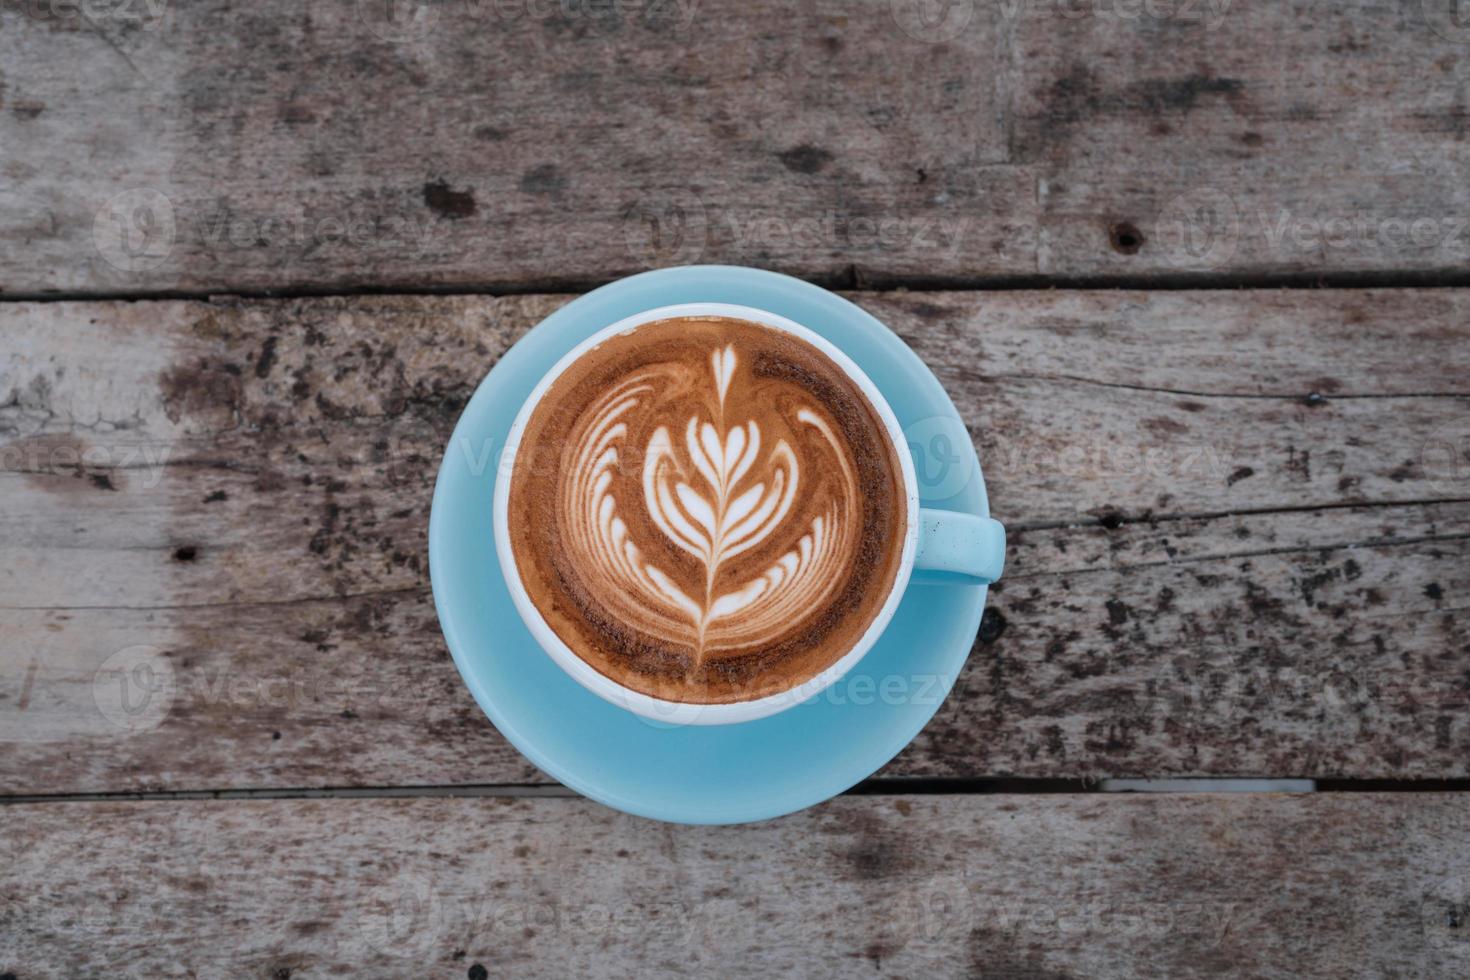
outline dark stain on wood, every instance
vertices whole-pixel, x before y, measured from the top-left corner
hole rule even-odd
[[[257,378],[262,379],[268,377],[276,359],[276,350],[279,338],[273,334],[265,339],[255,367],[255,374]]]
[[[1152,114],[1174,112],[1188,114],[1204,97],[1222,97],[1232,100],[1244,93],[1244,83],[1241,79],[1196,73],[1178,78],[1152,78],[1139,80],[1116,92],[1106,91],[1095,73],[1086,64],[1074,63],[1066,74],[1055,79],[1050,86],[1046,116],[1051,122],[1069,124],[1102,114],[1128,114],[1141,111]]]
[[[424,184],[422,193],[425,205],[438,216],[450,220],[460,220],[476,215],[478,208],[472,189],[459,191],[453,190],[445,180],[438,180]]]
[[[901,951],[902,946],[891,942],[880,940],[875,940],[867,945],[861,953],[848,954],[855,958],[862,958],[871,961],[876,969],[881,971],[883,959],[890,959],[897,953]]]
[[[1432,582],[1424,587],[1423,594],[1428,598],[1437,602],[1442,599],[1444,595],[1444,591],[1441,585],[1436,582]]]
[[[1131,86],[1128,91],[1136,96],[1137,102],[1145,111],[1153,112],[1174,111],[1186,113],[1194,109],[1201,98],[1207,96],[1221,96],[1231,100],[1242,93],[1244,84],[1240,79],[1198,73],[1173,79],[1166,78],[1144,79]]]
[[[302,125],[315,122],[317,118],[314,112],[307,106],[300,103],[291,102],[283,105],[279,111],[278,118],[287,125]]]
[[[825,168],[834,158],[833,154],[827,150],[810,144],[800,144],[778,154],[779,161],[790,171],[803,174],[815,174]]]
[[[261,472],[253,483],[254,490],[264,493],[271,493],[283,491],[287,486],[286,478],[278,471],[268,469]]]
[[[1174,435],[1185,434],[1190,431],[1189,426],[1176,420],[1163,417],[1151,417],[1143,421],[1143,427],[1153,432],[1163,435]]]
[[[1252,467],[1246,466],[1241,466],[1232,472],[1226,479],[1227,486],[1232,486],[1237,483],[1254,475],[1255,471]]]
[[[930,321],[943,317],[948,312],[946,308],[934,303],[922,300],[909,302],[908,308],[913,314],[923,320]]]
[[[983,646],[988,646],[996,642],[1004,633],[1008,624],[1004,615],[997,609],[993,607],[988,607],[984,610],[977,634],[977,640]]]
[[[1047,115],[1050,120],[1061,123],[1075,122],[1087,115],[1101,110],[1102,104],[1093,73],[1085,64],[1074,63],[1066,74],[1059,77],[1052,82],[1047,107]]]
[[[186,415],[223,412],[233,417],[240,409],[243,395],[240,366],[202,357],[191,366],[177,366],[164,370],[160,376],[160,391],[165,413],[171,422],[178,423]]]
[[[832,833],[851,839],[852,843],[836,853],[859,879],[869,881],[898,878],[919,869],[921,853],[917,843],[899,829],[901,825],[873,812],[853,812],[844,814],[841,819],[828,828]]]

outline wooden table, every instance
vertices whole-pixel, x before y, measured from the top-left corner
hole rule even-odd
[[[312,4],[120,3],[0,6],[0,966],[0,978],[414,976],[1467,976],[1470,968],[1470,458],[1470,354],[1470,33],[1440,0],[1372,5],[883,0],[711,6],[694,0]],[[700,261],[761,265],[841,290],[895,329],[936,371],[967,421],[1012,543],[965,672],[931,726],[859,792],[763,825],[688,829],[622,816],[550,784],[483,719],[448,658],[430,598],[424,531],[439,452],[474,386],[510,343],[578,291],[648,267]],[[1316,793],[1105,793],[1099,779],[1317,779]]]

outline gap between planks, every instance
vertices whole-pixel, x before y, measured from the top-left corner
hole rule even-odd
[[[793,277],[829,290],[878,293],[975,291],[988,292],[1055,290],[1090,291],[1206,291],[1356,289],[1470,289],[1470,271],[1375,271],[1316,274],[1297,273],[1222,276],[1186,273],[1151,276],[1096,276],[1074,277],[1040,275],[980,277],[929,277],[891,276],[850,266],[844,274]],[[586,293],[626,277],[611,279],[550,278],[516,281],[491,280],[446,286],[390,287],[331,285],[277,289],[233,289],[225,285],[207,289],[157,290],[89,290],[0,292],[0,303],[206,301],[221,299],[267,299],[346,298],[362,296],[503,296]]]
[[[463,785],[207,790],[55,794],[0,795],[0,806],[49,803],[334,799],[474,798],[577,798],[577,792],[559,784],[467,784]],[[882,778],[863,781],[840,796],[1087,795],[1107,793],[1096,780],[1083,779],[961,778]],[[1470,793],[1470,779],[1392,780],[1354,779],[1316,779],[1314,793]],[[1185,780],[1192,783],[1282,782],[1284,777],[1208,778]],[[1233,795],[1258,795],[1275,791],[1193,789],[1151,795],[1189,795],[1200,792],[1229,792]]]

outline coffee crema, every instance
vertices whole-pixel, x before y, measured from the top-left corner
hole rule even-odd
[[[551,629],[586,663],[624,687],[669,701],[710,704],[746,701],[788,690],[814,677],[855,646],[886,603],[901,564],[907,517],[902,469],[883,421],[857,384],[820,349],[791,333],[729,317],[681,317],[651,322],[605,340],[583,354],[551,383],[523,430],[512,468],[507,524],[517,572],[532,602]]]

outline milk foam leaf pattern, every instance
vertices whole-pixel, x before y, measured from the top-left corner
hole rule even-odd
[[[726,401],[742,365],[732,344],[710,353],[713,417],[690,416],[680,432],[660,424],[648,439],[641,466],[641,500],[616,500],[616,479],[629,432],[621,418],[657,393],[656,371],[630,377],[601,397],[591,408],[591,421],[574,449],[564,517],[572,544],[617,586],[605,597],[614,615],[629,616],[653,635],[690,647],[697,666],[709,651],[770,643],[795,621],[819,607],[840,583],[842,563],[855,544],[858,494],[855,473],[831,424],[811,406],[798,407],[793,422],[812,429],[829,451],[833,461],[803,460],[784,437],[768,447],[760,426],[754,419],[726,420]],[[703,568],[702,581],[680,582],[674,573],[644,555],[653,543],[633,541],[619,508],[642,507],[659,533]],[[786,527],[808,466],[834,464],[841,473],[841,491],[804,529]],[[731,583],[723,572],[734,558],[763,547],[774,551],[765,571]]]

